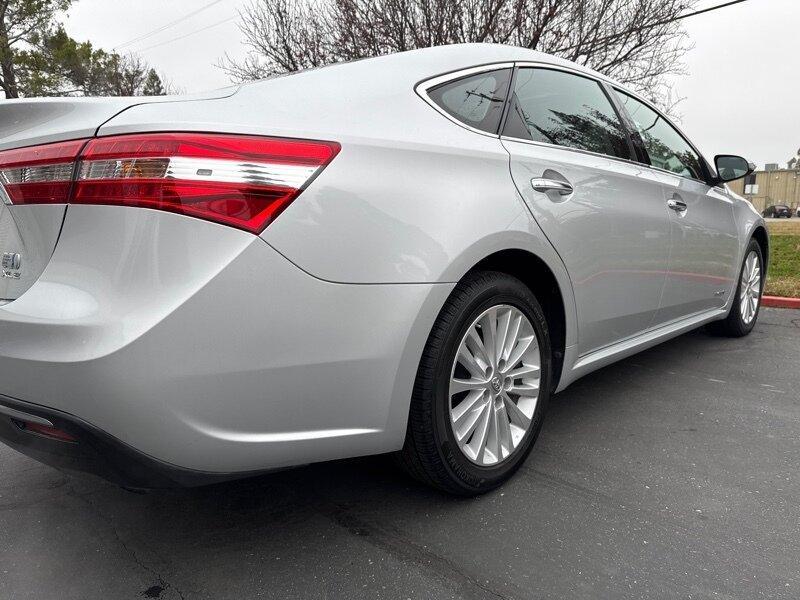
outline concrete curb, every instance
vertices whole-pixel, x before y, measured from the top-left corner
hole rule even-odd
[[[762,296],[761,305],[767,307],[800,309],[800,298],[795,298],[771,296]]]

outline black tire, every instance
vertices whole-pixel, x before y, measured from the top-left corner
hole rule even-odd
[[[726,319],[712,323],[708,328],[711,333],[722,336],[731,337],[742,337],[748,335],[754,327],[757,321],[760,309],[760,299],[763,289],[766,276],[762,251],[760,246],[755,239],[751,239],[745,251],[743,260],[739,272],[737,285],[735,290],[731,308]],[[759,301],[754,317],[749,323],[745,323],[741,314],[740,291],[742,280],[742,274],[747,258],[752,251],[756,252],[761,272],[761,280],[759,294]]]
[[[404,447],[397,457],[398,462],[411,475],[422,482],[449,493],[466,496],[472,496],[492,490],[511,477],[528,455],[539,433],[550,394],[551,380],[551,351],[547,323],[540,305],[527,286],[517,279],[503,273],[487,271],[469,274],[455,287],[436,320],[423,352],[414,386]],[[470,461],[459,448],[450,423],[448,390],[452,366],[461,341],[467,329],[482,312],[496,304],[507,304],[516,307],[528,318],[538,338],[541,364],[539,397],[530,427],[516,448],[505,460],[494,466],[482,466]]]

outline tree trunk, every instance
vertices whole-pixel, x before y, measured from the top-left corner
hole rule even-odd
[[[13,52],[8,42],[8,36],[5,21],[0,19],[0,85],[5,93],[6,98],[18,98],[19,96],[13,60]]]

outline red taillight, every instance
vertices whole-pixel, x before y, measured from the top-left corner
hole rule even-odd
[[[66,203],[68,199],[76,160],[86,141],[82,140],[64,142],[0,152],[0,181],[7,197],[2,200],[16,204],[45,203]]]
[[[69,202],[79,204],[108,204],[143,207],[170,211],[214,221],[258,233],[270,223],[339,152],[338,143],[249,136],[182,133],[154,133],[115,136],[16,150],[0,154],[0,179],[12,203]],[[76,149],[66,163],[63,149],[50,152],[53,147],[72,144]],[[13,181],[36,169],[37,176],[21,182]],[[77,157],[78,163],[75,180],[72,186],[72,168]],[[69,177],[63,178],[69,167]]]

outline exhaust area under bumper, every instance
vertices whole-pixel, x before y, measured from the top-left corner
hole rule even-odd
[[[0,442],[40,462],[60,469],[90,473],[129,489],[163,489],[181,487],[191,487],[220,482],[259,473],[213,473],[183,468],[152,458],[77,417],[62,412],[6,397],[0,395]],[[58,433],[59,437],[47,434],[48,429]],[[42,429],[32,429],[31,425],[40,425]]]

